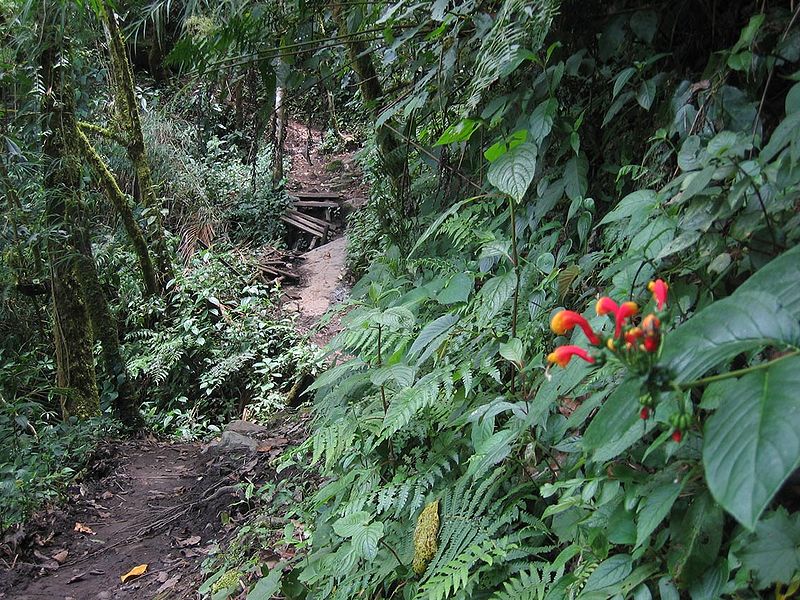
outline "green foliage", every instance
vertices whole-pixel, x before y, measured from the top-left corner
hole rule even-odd
[[[667,45],[679,15],[670,8],[658,13],[645,7],[589,22],[566,2],[548,37],[558,41],[545,50],[532,41],[514,59],[493,31],[516,40],[507,17],[518,5],[506,2],[491,15],[472,9],[484,39],[479,57],[469,52],[456,20],[433,3],[386,6],[381,24],[411,26],[390,51],[414,57],[420,83],[378,115],[377,125],[403,115],[410,143],[431,148],[439,164],[423,153],[409,156],[415,188],[437,190],[420,204],[419,223],[404,242],[374,232],[379,219],[398,218],[375,202],[369,227],[354,230],[357,243],[384,244],[355,288],[345,326],[330,348],[352,358],[323,373],[315,384],[315,435],[302,449],[329,480],[306,507],[313,534],[307,556],[296,565],[307,598],[397,597],[412,598],[667,598],[768,597],[800,581],[794,544],[795,507],[784,484],[798,467],[794,397],[798,349],[796,196],[800,179],[794,109],[783,98],[796,95],[797,52],[771,53],[792,17],[781,10],[734,19],[736,28],[724,33],[725,46],[694,48],[708,61],[687,74],[678,45]],[[641,290],[655,276],[670,281],[669,307],[660,314],[659,345],[634,369],[605,350],[606,360],[544,369],[543,358],[553,343],[546,324],[561,304],[585,309],[599,293],[651,307]],[[412,571],[414,526],[422,508],[437,499],[442,501],[436,554],[420,577]],[[361,529],[380,524],[376,552],[363,552],[342,524],[354,519]],[[478,80],[487,72],[496,86],[474,98],[459,69]],[[483,183],[480,194],[445,167],[449,150],[458,154],[459,173]],[[790,78],[772,101],[761,96],[772,71]],[[418,12],[443,25],[423,36],[406,19]],[[605,318],[585,315],[605,341],[612,334]],[[605,13],[602,3],[591,3],[582,11]]]

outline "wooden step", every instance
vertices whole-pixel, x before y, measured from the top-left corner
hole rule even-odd
[[[339,205],[339,203],[335,201],[311,200],[294,200],[293,203],[294,206],[300,208],[337,208]]]
[[[337,192],[297,192],[291,195],[301,200],[324,200],[328,199],[333,200],[340,200],[342,195]]]
[[[330,226],[328,222],[302,213],[296,210],[289,209],[285,214],[280,217],[282,221],[310,234],[316,238],[320,238],[322,243],[326,242]],[[316,244],[316,240],[313,240],[312,247]]]

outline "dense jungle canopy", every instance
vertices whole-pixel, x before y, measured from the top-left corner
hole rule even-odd
[[[797,1],[635,0],[225,0],[0,0],[0,597],[485,600],[795,598],[800,594],[800,7]]]

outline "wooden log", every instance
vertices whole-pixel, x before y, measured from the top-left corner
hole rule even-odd
[[[323,237],[326,233],[325,228],[320,226],[316,223],[310,222],[292,215],[287,214],[280,217],[282,221],[317,237]]]

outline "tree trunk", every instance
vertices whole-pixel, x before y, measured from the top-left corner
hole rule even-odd
[[[286,113],[284,97],[285,95],[285,88],[281,85],[276,86],[275,101],[275,146],[273,156],[272,180],[273,188],[277,188],[284,177],[283,166],[284,150],[286,134]]]
[[[83,131],[79,128],[78,137],[83,157],[90,165],[107,198],[121,218],[124,227],[132,245],[140,266],[146,294],[151,296],[158,294],[160,290],[152,258],[143,233],[128,203],[128,199],[119,187],[118,183],[105,162],[92,145]]]
[[[73,416],[83,419],[100,414],[99,399],[94,367],[93,338],[84,293],[77,274],[76,262],[79,255],[73,225],[81,219],[82,205],[80,194],[81,170],[72,89],[61,73],[71,61],[61,59],[62,49],[52,41],[55,36],[52,32],[46,32],[45,39],[50,42],[42,55],[42,72],[44,87],[48,91],[43,102],[42,111],[49,132],[43,143],[45,166],[44,188],[46,196],[46,220],[51,231],[48,243],[48,252],[50,261],[53,320],[58,386],[64,389],[62,400],[62,413],[65,418]]]
[[[101,344],[102,356],[105,371],[117,394],[114,403],[115,413],[123,424],[130,429],[142,428],[143,422],[138,410],[139,401],[121,353],[116,320],[111,311],[101,285],[86,229],[81,229],[79,241],[81,254],[76,262],[77,272],[87,300],[88,310],[94,336]]]
[[[149,231],[153,244],[158,270],[159,282],[162,288],[172,277],[173,271],[165,236],[160,202],[156,194],[145,146],[143,136],[131,65],[125,44],[112,8],[101,2],[100,14],[110,55],[111,68],[117,114],[121,129],[125,132],[127,153],[136,173],[142,203],[151,225]]]

